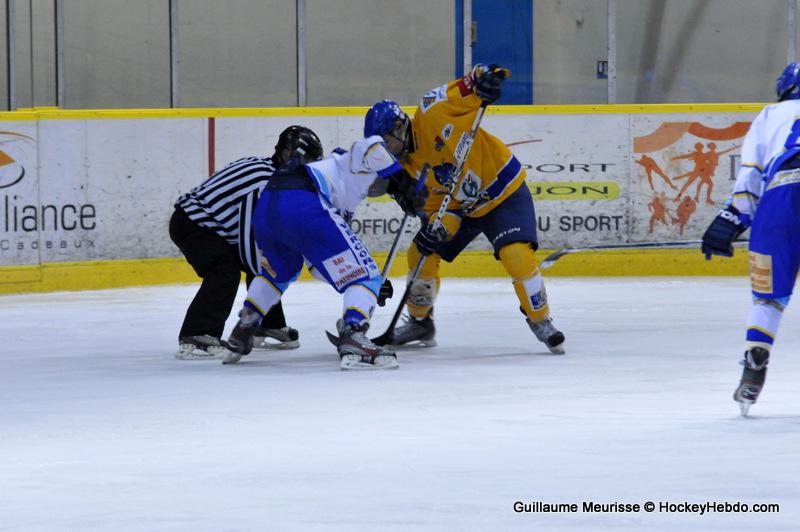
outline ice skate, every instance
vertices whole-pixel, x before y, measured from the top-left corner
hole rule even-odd
[[[260,328],[256,329],[254,337],[254,349],[273,350],[284,350],[295,349],[299,347],[299,334],[296,329],[286,326],[286,327],[274,329]]]
[[[392,369],[399,367],[396,355],[392,349],[374,344],[366,335],[368,323],[360,326],[346,325],[340,319],[336,326],[339,332],[337,349],[340,357],[340,369],[347,370]]]
[[[739,385],[733,395],[733,399],[739,403],[742,417],[747,417],[751,405],[755,403],[763,387],[765,381],[769,356],[769,351],[760,347],[754,347],[745,352],[744,359],[740,362],[744,367],[743,374]]]
[[[223,364],[237,364],[243,356],[249,354],[253,348],[254,342],[254,334],[257,329],[257,323],[260,321],[261,317],[257,312],[247,307],[240,312],[240,318],[226,343],[229,352],[223,359]]]
[[[565,354],[565,345],[564,347],[565,338],[564,334],[556,329],[552,322],[552,318],[549,317],[545,319],[537,322],[533,322],[526,317],[526,322],[539,341],[543,342],[552,354]]]
[[[437,345],[435,338],[435,327],[432,318],[429,316],[423,319],[419,319],[406,315],[402,325],[394,329],[390,344],[395,347],[399,347],[405,349],[432,347]]]
[[[219,359],[225,357],[229,352],[225,346],[221,343],[220,339],[209,335],[199,335],[195,336],[188,336],[179,338],[179,347],[174,358],[181,360],[210,360]]]

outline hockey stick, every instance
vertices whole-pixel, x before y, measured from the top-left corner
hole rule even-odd
[[[396,256],[400,240],[404,232],[405,227],[410,216],[408,213],[404,213],[400,227],[391,247],[385,264],[382,273],[382,277],[386,279]],[[416,193],[421,192],[427,179],[430,168],[430,164],[426,162],[423,166],[417,179]]]
[[[680,247],[692,247],[702,244],[702,240],[686,240],[684,241],[654,242],[645,242],[622,244],[613,244],[560,249],[548,255],[539,265],[540,269],[546,269],[550,267],[560,258],[568,254],[586,251],[604,250],[627,249],[661,248]],[[748,243],[750,240],[737,240],[732,243]]]
[[[462,171],[488,103],[484,101],[480,107],[468,136],[464,141],[464,147],[456,161],[456,166],[447,185],[447,191],[437,212],[436,217],[431,224],[434,230],[442,227],[442,221],[452,198],[458,177]],[[385,332],[372,340],[376,345],[383,346],[391,343],[393,339],[394,329],[410,295],[411,288],[419,274],[427,257],[423,255],[418,261],[411,275],[407,280],[406,287],[394,315]]]

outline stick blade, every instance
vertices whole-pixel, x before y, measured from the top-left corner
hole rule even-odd
[[[372,339],[373,343],[379,346],[383,346],[390,345],[393,340],[393,329],[389,328],[386,332]]]
[[[328,339],[334,346],[338,348],[340,343],[340,341],[339,337],[330,332],[326,330],[326,335]]]

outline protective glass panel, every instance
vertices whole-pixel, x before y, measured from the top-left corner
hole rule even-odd
[[[181,107],[238,107],[293,106],[297,104],[296,29],[296,10],[294,1],[278,0],[229,0],[225,2],[201,2],[183,1],[179,3],[179,101]]]
[[[368,105],[384,98],[392,99],[401,104],[416,104],[425,92],[452,79],[455,57],[454,2],[434,2],[382,0],[355,0],[333,3],[327,0],[307,0],[307,104],[311,106],[342,105]]]
[[[169,5],[165,0],[68,0],[64,4],[65,107],[70,108],[161,108],[170,106]]]

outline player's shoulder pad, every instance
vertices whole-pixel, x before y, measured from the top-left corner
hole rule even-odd
[[[361,151],[363,164],[369,169],[382,177],[390,175],[398,171],[402,167],[395,157],[391,154],[382,137],[375,135],[363,139],[357,142]]]

